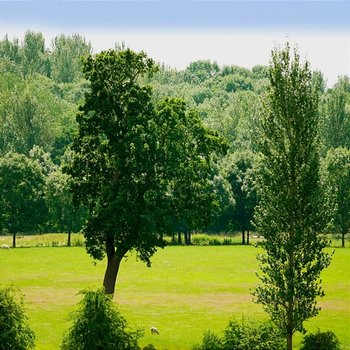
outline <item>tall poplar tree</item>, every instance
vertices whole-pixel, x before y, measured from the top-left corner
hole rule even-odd
[[[318,235],[325,225],[325,215],[319,178],[318,105],[318,88],[311,81],[312,76],[308,61],[301,65],[299,56],[296,50],[292,54],[288,43],[285,48],[273,50],[269,71],[270,87],[261,124],[260,146],[265,166],[260,178],[260,201],[256,214],[256,224],[258,232],[265,237],[263,244],[264,254],[259,255],[261,272],[259,276],[261,283],[256,289],[255,294],[256,299],[270,315],[273,321],[287,337],[287,350],[292,350],[292,336],[297,331],[304,332],[303,321],[317,315],[320,309],[316,303],[316,298],[324,295],[320,282],[320,272],[330,264],[330,256],[323,251],[327,242]]]

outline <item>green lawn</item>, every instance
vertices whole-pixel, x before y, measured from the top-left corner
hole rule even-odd
[[[189,349],[200,341],[204,330],[210,329],[219,333],[223,331],[230,319],[254,318],[259,319],[266,317],[260,306],[253,303],[250,291],[258,281],[255,275],[258,267],[255,258],[257,251],[255,247],[229,246],[193,247],[168,247],[154,255],[152,268],[147,268],[142,262],[136,262],[133,254],[121,265],[115,300],[121,311],[133,328],[145,328],[145,336],[141,341],[142,346],[152,342],[158,349]],[[105,267],[105,262],[94,263],[82,247],[39,247],[0,250],[0,265],[1,283],[18,285],[25,295],[31,324],[37,336],[37,350],[58,350],[63,332],[69,324],[67,317],[80,298],[78,291],[86,287],[100,287]],[[350,349],[350,249],[337,248],[331,265],[323,274],[324,288],[327,296],[320,301],[322,308],[321,314],[307,323],[307,329],[334,330],[346,349]],[[151,336],[149,329],[153,325],[160,330],[160,336]],[[295,336],[295,349],[299,346],[300,334]]]

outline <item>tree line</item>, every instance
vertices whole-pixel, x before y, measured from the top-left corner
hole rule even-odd
[[[0,226],[3,232],[31,232],[79,230],[84,219],[84,209],[74,214],[80,216],[72,218],[69,195],[59,195],[69,178],[62,174],[62,164],[70,155],[70,146],[78,127],[76,115],[89,85],[82,71],[82,58],[92,53],[91,44],[78,34],[68,36],[63,34],[53,38],[50,49],[45,44],[43,34],[27,31],[22,42],[16,39],[10,41],[7,36],[0,41],[0,153],[3,163],[20,161],[17,154],[27,157],[26,165],[36,161],[41,167],[43,190],[32,190],[43,196],[27,207],[28,215],[20,219],[16,211],[11,209],[10,201],[3,196],[2,212]],[[211,61],[192,62],[185,70],[176,70],[161,64],[156,64],[157,70],[153,75],[138,78],[152,87],[154,99],[158,100],[166,96],[184,99],[188,109],[195,108],[202,123],[225,138],[229,151],[217,163],[212,170],[211,185],[216,197],[216,210],[211,213],[210,221],[205,225],[193,223],[184,224],[185,218],[177,222],[178,242],[187,244],[191,243],[191,231],[201,229],[209,232],[242,231],[242,244],[249,243],[249,233],[254,227],[252,219],[258,200],[255,184],[259,166],[258,144],[262,105],[269,84],[268,67],[256,66],[250,69],[234,66],[221,66]],[[332,213],[329,228],[330,232],[341,233],[343,245],[350,225],[349,194],[349,182],[350,115],[349,103],[350,85],[348,77],[341,77],[332,88],[327,88],[322,73],[317,71],[312,73],[312,82],[318,87],[320,94],[319,112],[320,116],[319,130],[320,140],[319,148],[322,159],[322,178],[332,203]],[[8,169],[2,169],[3,180],[12,175]],[[33,182],[33,188],[42,186]],[[18,222],[14,224],[14,215]]]

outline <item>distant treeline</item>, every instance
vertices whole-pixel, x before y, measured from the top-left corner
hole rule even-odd
[[[83,78],[81,58],[92,54],[91,44],[79,34],[58,36],[53,39],[49,49],[42,33],[27,31],[23,40],[9,40],[6,35],[0,42],[0,232],[10,232],[79,231],[84,221],[86,210],[74,208],[69,190],[69,177],[61,170],[70,158],[70,146],[77,130],[76,115],[89,83]],[[183,98],[189,106],[197,109],[205,125],[219,132],[226,139],[229,146],[229,153],[219,161],[212,179],[213,189],[218,195],[217,210],[207,228],[207,232],[242,231],[242,243],[246,243],[246,233],[254,229],[252,219],[258,200],[255,184],[260,162],[258,142],[259,138],[259,124],[265,94],[269,86],[269,67],[259,66],[248,69],[236,66],[219,66],[215,61],[193,61],[185,70],[177,70],[160,63],[158,72],[151,78],[147,78],[154,91],[154,98],[159,99],[166,96]],[[345,192],[339,193],[339,184],[348,176],[345,168],[349,166],[350,132],[350,83],[348,77],[341,77],[332,88],[327,88],[322,73],[316,70],[311,78],[321,93],[320,101],[319,150],[323,160],[322,172],[325,189],[333,199],[332,218],[328,229],[345,234],[349,231],[349,220],[344,220],[345,215],[350,209],[345,207],[341,208],[340,202],[346,200]],[[178,227],[178,232],[185,232],[185,240],[189,242],[189,233],[197,227]],[[123,49],[116,43],[115,50]],[[18,191],[12,190],[16,183]]]

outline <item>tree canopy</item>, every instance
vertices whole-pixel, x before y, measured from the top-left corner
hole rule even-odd
[[[90,84],[90,90],[86,93],[85,101],[78,114],[79,134],[73,142],[74,159],[66,171],[72,176],[72,187],[75,199],[87,206],[89,215],[84,230],[87,250],[95,258],[100,259],[107,253],[108,263],[104,283],[107,293],[113,294],[120,261],[128,251],[135,249],[140,259],[148,264],[157,246],[164,246],[163,234],[171,231],[173,223],[180,218],[191,224],[196,224],[203,218],[207,218],[213,198],[209,189],[210,179],[210,162],[212,152],[221,152],[225,150],[225,145],[217,135],[204,127],[195,111],[187,108],[183,101],[176,99],[165,99],[157,103],[153,101],[151,88],[140,83],[141,77],[155,72],[157,66],[142,52],[138,54],[128,49],[117,51],[110,50],[87,58],[84,62],[84,73]],[[197,209],[194,216],[194,206],[204,209],[201,213]]]

